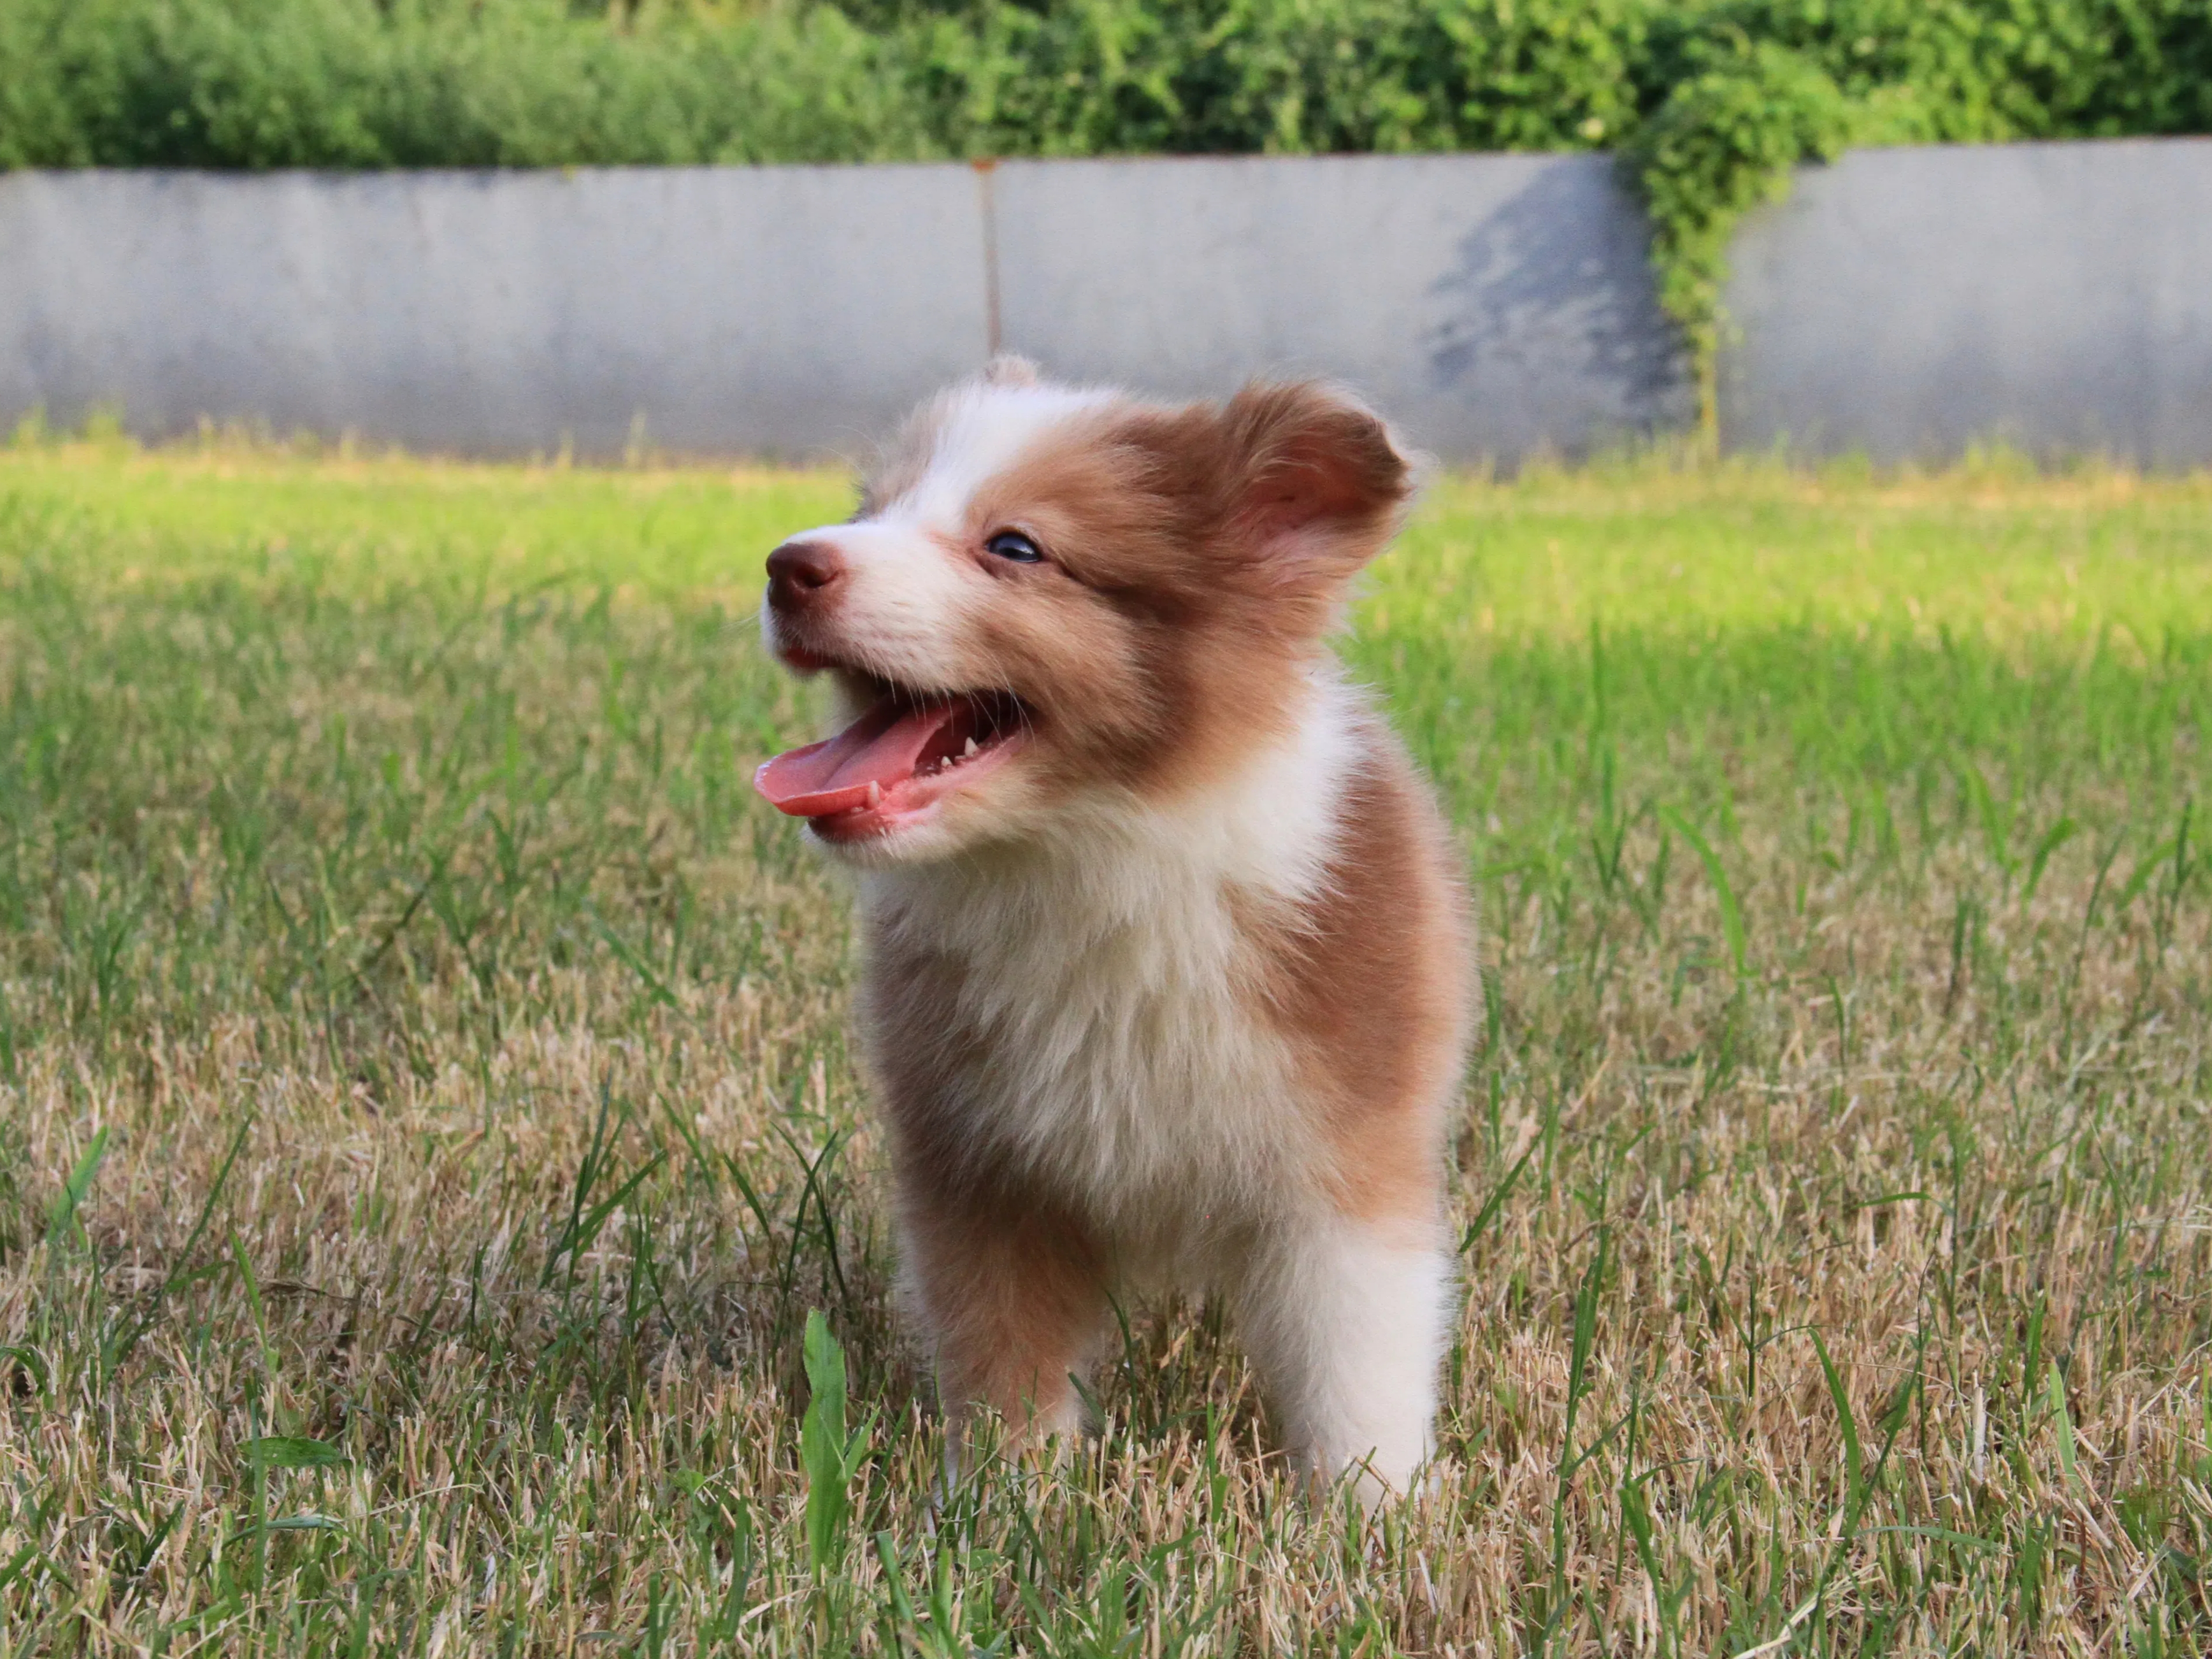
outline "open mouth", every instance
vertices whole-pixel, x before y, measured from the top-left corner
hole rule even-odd
[[[932,693],[870,678],[876,698],[859,718],[827,740],[795,749],[767,761],[756,773],[755,788],[781,812],[808,818],[823,839],[848,842],[901,828],[927,815],[940,800],[977,781],[1019,746],[1026,732],[1026,713],[1018,699],[1005,692]]]

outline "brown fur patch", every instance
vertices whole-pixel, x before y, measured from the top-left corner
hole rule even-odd
[[[955,1416],[973,1401],[990,1406],[1018,1429],[1064,1418],[1073,1403],[1069,1377],[1091,1360],[1107,1308],[1108,1264],[1082,1227],[1012,1172],[979,1158],[956,1079],[976,1059],[977,1036],[954,1012],[964,968],[955,958],[900,948],[878,937],[863,1010],[891,1133],[905,1274],[932,1334],[942,1400]]]
[[[978,1159],[956,1079],[977,1057],[978,1036],[955,1012],[964,968],[955,957],[900,948],[878,931],[862,1005],[877,1079],[890,1122],[905,1275],[931,1334],[942,1401],[955,1417],[975,1401],[999,1411],[1019,1432],[1033,1422],[1050,1427],[1072,1409],[1068,1375],[1089,1363],[1106,1312],[1106,1264],[1087,1233],[1012,1172]]]
[[[941,1398],[956,1417],[972,1402],[998,1410],[1017,1431],[1038,1437],[1072,1424],[1076,1402],[1072,1378],[1094,1363],[1107,1310],[1106,1285],[1088,1239],[1070,1219],[1037,1207],[945,1205],[938,1191],[902,1181],[901,1205],[905,1271],[927,1312]]]
[[[1334,1161],[1327,1179],[1342,1212],[1366,1221],[1405,1223],[1416,1237],[1433,1226],[1442,1206],[1446,1115],[1463,1050],[1469,991],[1464,897],[1435,805],[1395,738],[1374,720],[1369,766],[1349,781],[1341,803],[1341,845],[1322,895],[1291,922],[1273,926],[1263,996],[1325,1114],[1325,1137]]]

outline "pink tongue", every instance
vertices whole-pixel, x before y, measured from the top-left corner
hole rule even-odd
[[[888,698],[831,738],[779,755],[759,767],[754,781],[756,789],[781,812],[808,817],[826,817],[869,805],[871,785],[886,792],[911,777],[928,741],[954,714],[952,705],[940,704],[917,710],[903,709]]]

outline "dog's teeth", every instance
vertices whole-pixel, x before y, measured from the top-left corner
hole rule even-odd
[[[971,735],[966,738],[963,753],[961,758],[964,759],[973,756],[976,752],[977,745],[975,738]]]
[[[874,781],[871,781],[867,787],[866,805],[871,810],[879,805],[882,793],[879,784]]]

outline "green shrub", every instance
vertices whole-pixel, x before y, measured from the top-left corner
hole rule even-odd
[[[2212,6],[2204,0],[1722,0],[1656,16],[1640,64],[1644,118],[1626,138],[1626,158],[1650,213],[1663,301],[1689,332],[1706,385],[1703,407],[1711,419],[1711,374],[1729,238],[1744,210],[1784,194],[1797,163],[1829,160],[1850,145],[2173,133],[2212,131]]]
[[[1710,368],[1729,236],[1743,211],[1787,190],[1791,168],[1856,144],[2212,131],[2212,0],[776,0],[742,11],[697,1],[580,8],[556,0],[0,0],[0,167],[380,167],[897,160],[982,155],[1618,149],[1651,215],[1663,298]]]
[[[1000,3],[904,26],[951,149],[973,154],[1309,153],[1590,148],[1626,130],[1637,117],[1630,65],[1650,0],[1492,0],[1442,5],[1435,0],[1107,0],[1036,8]]]
[[[579,19],[552,0],[0,0],[0,166],[388,168],[895,159],[944,154],[890,40],[827,6],[765,11],[720,27],[690,17],[619,29],[603,19]]]

